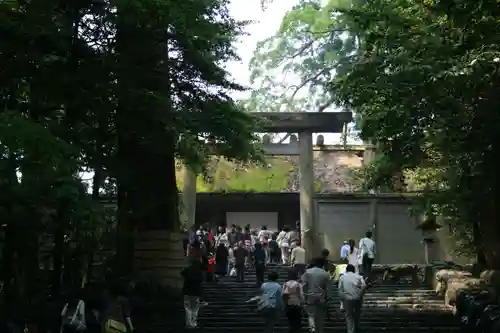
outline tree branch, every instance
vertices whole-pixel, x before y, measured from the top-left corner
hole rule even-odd
[[[296,87],[290,99],[293,100],[295,96],[298,92],[301,89],[311,81],[316,79],[323,74],[324,74],[332,69],[330,68],[324,68],[317,73],[304,80],[300,85],[296,86]]]

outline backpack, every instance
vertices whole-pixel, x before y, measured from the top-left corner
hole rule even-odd
[[[288,281],[284,284],[283,288],[284,286],[283,294],[287,295],[292,294],[300,294],[300,286],[298,282],[294,281]],[[290,282],[292,283],[289,283]]]
[[[78,331],[82,331],[86,330],[85,311],[85,304],[83,300],[79,300],[75,308],[70,310],[69,307],[69,303],[66,303],[65,308],[65,313],[63,321],[63,325],[72,327]]]

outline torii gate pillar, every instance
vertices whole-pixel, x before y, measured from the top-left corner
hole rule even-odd
[[[308,256],[312,257],[320,254],[322,241],[321,243],[318,236],[319,231],[316,223],[313,197],[315,192],[314,183],[314,169],[313,142],[312,133],[307,131],[303,132],[299,132],[299,180],[300,202],[300,218],[301,242],[304,248],[308,249]]]

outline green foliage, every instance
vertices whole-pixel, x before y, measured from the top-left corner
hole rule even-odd
[[[335,75],[341,75],[349,69],[352,61],[356,59],[357,37],[347,18],[339,13],[339,8],[350,8],[356,5],[357,1],[349,0],[331,0],[329,1],[301,1],[288,12],[283,19],[279,31],[273,36],[259,43],[250,64],[251,72],[251,82],[258,85],[247,102],[247,107],[252,110],[265,111],[323,111],[332,105],[332,99],[326,86]]]
[[[497,245],[500,229],[497,219],[500,192],[495,184],[499,176],[496,165],[496,157],[500,151],[495,143],[499,140],[500,113],[493,111],[498,108],[498,83],[500,79],[498,68],[500,56],[497,16],[500,8],[496,2],[480,1],[453,3],[438,1],[426,1],[403,0],[395,1],[378,0],[365,2],[360,8],[342,10],[353,24],[353,28],[360,33],[359,58],[347,75],[336,77],[330,87],[335,102],[357,112],[363,137],[381,145],[384,156],[373,171],[377,184],[386,180],[387,170],[405,169],[410,170],[433,170],[424,176],[432,179],[426,186],[425,202],[431,202],[431,210],[439,210],[453,226],[472,236],[476,249],[485,254],[490,267],[500,267]]]
[[[52,260],[51,281],[44,281],[44,285],[51,285],[56,296],[61,283],[80,283],[63,277],[91,267],[94,252],[110,245],[116,225],[123,233],[141,227],[174,228],[177,221],[177,191],[175,179],[175,157],[202,169],[210,154],[217,153],[233,160],[260,160],[260,150],[254,144],[257,125],[253,118],[229,97],[229,92],[243,88],[230,79],[225,67],[226,61],[237,58],[232,44],[242,32],[245,22],[238,22],[229,17],[226,0],[174,2],[169,0],[103,1],[86,0],[64,2],[52,0],[43,1],[0,1],[0,64],[0,209],[5,225],[3,276],[6,301],[17,315],[24,316],[23,309],[16,313],[14,301],[30,303],[39,289],[34,285],[39,277],[38,251],[49,249]],[[120,194],[118,218],[98,202],[100,193]],[[91,195],[79,176],[82,171],[95,172]],[[121,262],[132,263],[131,257],[123,256]]]

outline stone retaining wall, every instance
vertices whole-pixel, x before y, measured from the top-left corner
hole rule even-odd
[[[485,333],[495,333],[500,332],[500,271],[488,270],[474,276],[472,266],[467,267],[450,267],[442,269],[438,267],[434,267],[434,277],[433,282],[436,293],[444,297],[445,306],[449,307],[456,316],[464,331],[471,331]]]

